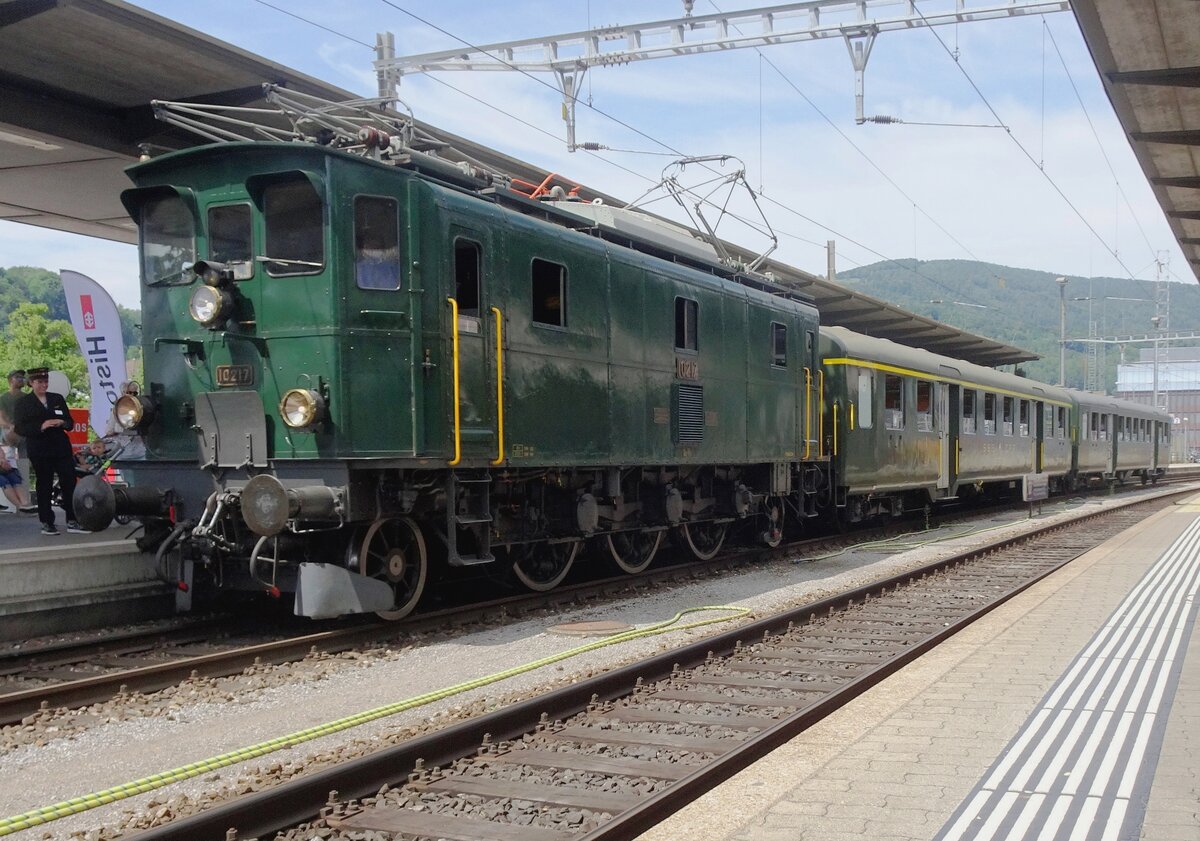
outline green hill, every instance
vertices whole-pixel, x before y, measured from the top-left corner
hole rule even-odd
[[[1057,274],[962,260],[901,260],[872,264],[838,275],[838,283],[954,326],[1038,353],[1043,359],[1022,366],[1030,377],[1047,382],[1057,382],[1060,304]],[[1088,336],[1089,305],[1100,336],[1146,334],[1152,331],[1154,284],[1148,281],[1104,277],[1086,278],[1067,276],[1067,338],[1079,338]],[[1171,283],[1170,329],[1174,332],[1200,329],[1200,284]],[[1085,344],[1067,342],[1067,386],[1084,387]],[[1113,391],[1120,351],[1110,345],[1105,356],[1105,390]],[[1130,360],[1137,358],[1136,346],[1125,350]]]

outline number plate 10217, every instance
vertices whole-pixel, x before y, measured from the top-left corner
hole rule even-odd
[[[253,368],[249,365],[219,365],[216,369],[216,384],[220,387],[252,386],[255,380]]]

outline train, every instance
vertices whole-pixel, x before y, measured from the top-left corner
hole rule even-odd
[[[730,535],[772,546],[813,521],[858,522],[1013,488],[1028,474],[1043,474],[1062,491],[1096,479],[1154,481],[1163,471],[1170,429],[1166,414],[1144,406],[1063,389],[821,323],[812,299],[764,274],[729,264],[691,233],[651,216],[584,197],[580,189],[535,189],[381,139],[364,129],[349,147],[329,140],[219,142],[153,157],[132,166],[122,201],[139,230],[145,387],[118,398],[114,418],[145,456],[118,461],[126,486],[85,479],[76,489],[75,510],[84,527],[103,530],[115,517],[136,517],[144,525],[138,547],[153,554],[186,610],[195,591],[252,590],[292,600],[295,614],[316,618],[368,613],[399,620],[416,609],[433,576],[454,567],[501,571],[532,591],[558,587],[581,557],[636,576],[671,542],[700,559],[714,557]]]

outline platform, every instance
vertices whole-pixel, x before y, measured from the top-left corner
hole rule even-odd
[[[0,513],[0,642],[169,615],[174,612],[174,591],[156,578],[152,557],[139,552],[129,535],[133,526],[113,526],[101,533],[80,535],[66,534],[64,513],[56,511],[59,537],[41,536],[37,514]]]
[[[901,841],[966,841],[1052,839],[1198,841],[1200,836],[1200,641],[1195,621],[1200,570],[1200,499],[1199,495],[1153,516],[1041,581],[645,835],[646,841],[686,838],[737,841]]]

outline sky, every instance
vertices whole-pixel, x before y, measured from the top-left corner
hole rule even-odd
[[[577,111],[577,138],[623,151],[568,152],[553,77],[494,72],[404,76],[399,95],[418,118],[615,196],[632,199],[652,189],[678,155],[729,155],[739,159],[780,244],[773,257],[811,272],[825,274],[827,240],[836,240],[838,272],[887,259],[973,259],[1071,276],[1155,277],[1157,254],[1166,253],[1174,280],[1192,276],[1112,111],[1073,15],[1062,13],[879,34],[867,65],[865,112],[901,118],[902,125],[854,125],[854,72],[843,40],[837,39],[640,62],[588,71]],[[315,0],[135,0],[134,4],[275,61],[366,96],[375,94],[372,45],[377,32],[394,32],[398,56],[674,17],[684,12],[677,0],[341,0],[336,4]],[[137,261],[134,247],[0,222],[0,264],[76,269],[94,276],[125,306],[138,307]],[[727,217],[718,233],[750,248],[766,247],[765,237]],[[679,178],[688,185],[735,171],[732,159],[722,166],[687,166]],[[759,6],[763,3],[695,0],[694,15]],[[680,209],[659,192],[648,209],[681,219]],[[738,193],[729,204],[740,216],[758,218],[754,206]],[[919,5],[925,14],[953,6],[954,0],[927,0]]]

